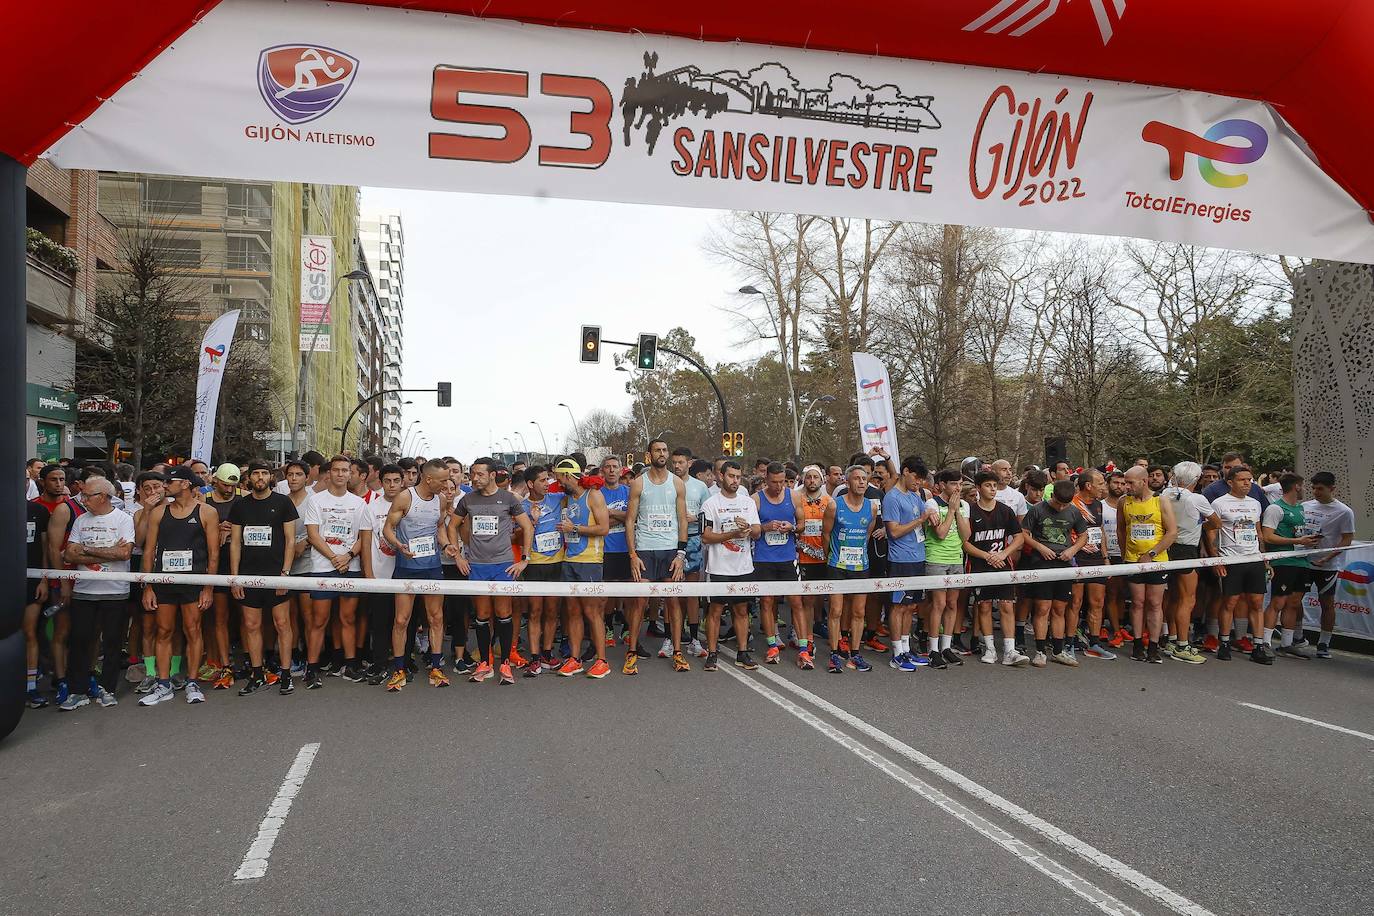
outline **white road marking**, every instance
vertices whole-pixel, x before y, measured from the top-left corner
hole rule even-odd
[[[1241,706],[1283,717],[1359,738],[1374,742],[1374,734],[1367,733],[1349,728],[1277,709],[1247,702],[1238,702]]]
[[[724,667],[720,669],[934,804],[1105,913],[1121,916],[1141,916],[1138,912],[1107,892],[973,811],[961,803],[855,739],[845,734],[785,697],[732,668]]]
[[[269,857],[292,804],[312,766],[321,743],[310,743],[300,749],[286,775],[241,863],[233,878],[237,881],[262,878],[266,874]]]
[[[960,773],[942,764],[874,726],[786,679],[761,667],[757,673],[860,732],[878,741],[905,758],[1009,816],[1015,821],[1060,845],[1183,916],[1214,916],[1209,910],[1143,874],[1134,868],[1037,816]]]

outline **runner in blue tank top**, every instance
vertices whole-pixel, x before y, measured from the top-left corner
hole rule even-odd
[[[785,486],[786,470],[781,462],[772,462],[767,466],[765,484],[754,496],[761,524],[761,537],[753,545],[756,577],[761,581],[799,582],[797,562],[797,528],[802,515],[797,492]],[[782,646],[776,612],[777,596],[765,595],[760,598],[761,621],[767,644],[765,659],[766,664],[779,664]],[[798,665],[804,669],[811,667],[809,648],[810,620],[798,593],[786,596],[799,651]]]
[[[392,578],[443,580],[438,527],[450,507],[443,492],[451,475],[450,469],[440,459],[428,461],[421,469],[416,486],[397,493],[380,536],[396,551],[396,566]],[[415,595],[397,593],[390,637],[392,649],[391,671],[386,684],[387,691],[397,692],[407,684],[405,661],[409,625],[415,601]],[[448,686],[449,682],[442,668],[442,635],[444,631],[443,594],[425,594],[426,630],[431,636],[430,671],[429,680],[432,686]],[[384,634],[374,633],[374,639],[385,638]]]
[[[867,543],[877,520],[872,505],[864,495],[867,489],[869,475],[867,469],[859,465],[852,465],[846,473],[846,491],[827,508],[823,526],[824,540],[828,546],[829,575],[835,579],[860,579],[868,576],[868,560]],[[840,673],[844,666],[863,673],[872,669],[858,650],[864,627],[866,595],[862,593],[832,595],[829,613],[829,627],[831,650],[828,669],[829,673]],[[849,632],[851,651],[847,660],[838,650],[839,637],[846,628]]]
[[[669,448],[665,440],[655,439],[649,443],[650,467],[630,484],[626,518],[626,536],[631,574],[634,581],[677,582],[683,580],[687,534],[686,485],[668,470]],[[623,673],[629,675],[637,673],[636,651],[647,598],[635,598],[627,603],[627,650]],[[682,613],[681,602],[669,597],[666,602],[673,645],[675,671],[683,671],[691,669],[681,651]]]

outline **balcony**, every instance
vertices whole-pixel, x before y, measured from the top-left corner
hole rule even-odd
[[[30,316],[35,322],[46,325],[71,325],[78,306],[85,303],[79,303],[73,277],[42,262],[30,253],[26,258],[26,298]]]

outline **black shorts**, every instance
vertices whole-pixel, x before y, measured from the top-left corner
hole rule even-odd
[[[1037,581],[1025,583],[1023,587],[1023,594],[1027,599],[1038,601],[1067,602],[1071,599],[1073,579],[1061,579],[1059,580]],[[1068,568],[1061,566],[1051,566],[1047,567],[1035,567],[1049,570]]]
[[[767,582],[793,582],[800,581],[796,562],[755,562],[755,570],[752,578],[756,581]]]
[[[196,585],[170,585],[154,584],[153,589],[158,605],[175,605],[197,604],[203,587]]]
[[[1286,565],[1273,565],[1272,595],[1276,597],[1306,593],[1311,582],[1310,570],[1306,567]]]
[[[1310,584],[1314,586],[1319,596],[1334,594],[1335,585],[1338,580],[1339,571],[1313,568],[1308,570]]]
[[[833,566],[828,566],[828,571],[827,578],[834,580],[847,580],[873,578],[873,574],[868,570],[855,570],[845,569]]]
[[[1222,594],[1227,597],[1244,594],[1262,595],[1266,592],[1267,580],[1265,564],[1261,561],[1226,566],[1227,573],[1221,580]]]
[[[816,562],[818,563],[799,563],[800,580],[810,582],[825,580],[829,578],[828,571],[829,567],[824,563]]]
[[[889,574],[894,577],[920,577],[926,574],[926,561],[914,562],[889,561]],[[892,591],[891,598],[893,604],[913,604],[923,600],[925,594],[923,590]]]
[[[562,562],[529,564],[521,575],[521,581],[542,583],[557,582],[562,582]]]
[[[26,579],[26,597],[25,602],[26,606],[38,604],[37,589],[42,580],[40,579]]]
[[[628,553],[605,553],[603,557],[602,569],[603,581],[612,582],[631,582],[631,576]]]
[[[886,539],[871,539],[868,543],[868,552],[869,567],[865,574],[871,577],[886,577],[889,573],[890,563],[888,553],[889,548]]]
[[[251,588],[245,588],[243,592],[244,596],[241,602],[243,607],[258,609],[272,609],[278,605],[286,603],[289,599],[289,591],[285,589]]]
[[[747,604],[753,599],[746,595],[721,595],[712,595],[707,602],[713,605],[726,605],[735,606]],[[724,575],[708,574],[708,581],[729,583],[736,582],[747,582],[754,581],[754,573],[739,575]]]
[[[1166,585],[1170,577],[1170,573],[1166,571],[1156,571],[1139,573],[1128,576],[1129,583],[1151,586],[1156,585]]]
[[[641,574],[641,578],[648,581],[662,581],[670,579],[672,575],[671,566],[677,555],[676,548],[660,550],[648,550],[636,552],[637,557],[644,565],[644,569]]]
[[[987,601],[1009,601],[1014,600],[1015,594],[1014,586],[1008,582],[1003,584],[977,586],[972,591],[971,601],[975,604]]]

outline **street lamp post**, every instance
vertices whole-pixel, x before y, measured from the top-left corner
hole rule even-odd
[[[797,434],[793,459],[800,462],[800,452],[802,435],[809,415],[813,408],[818,404],[835,402],[835,396],[829,395],[823,395],[812,399],[803,412]]]
[[[635,400],[639,407],[640,416],[644,433],[646,440],[649,435],[649,425],[647,419],[647,414],[644,407],[644,400],[640,391],[637,375],[625,365],[620,365],[616,367],[616,371],[626,372],[630,375],[636,396]]]
[[[306,387],[310,363],[318,341],[322,322],[317,322],[311,340],[309,349],[301,353],[301,364],[298,378],[296,412],[293,440],[296,445],[296,453],[301,454],[301,421],[305,411]],[[330,308],[331,328],[333,327],[332,302],[340,285],[345,281],[369,280],[369,273],[361,270],[353,270],[341,276],[336,280],[326,303],[326,308]]]
[[[539,432],[544,451],[545,458],[550,460],[551,456],[548,448],[548,444],[543,432],[542,427],[536,420],[530,420],[531,425],[535,425]]]
[[[570,406],[563,402],[559,402],[558,405],[564,407],[568,412],[573,424],[574,432],[577,438],[577,444],[581,447],[585,446],[582,439],[582,435],[575,416]]]
[[[777,321],[774,317],[772,309],[767,297],[762,291],[751,285],[747,285],[738,289],[741,294],[760,296],[763,300],[778,341],[780,359],[787,380],[794,436],[797,453],[800,449],[800,426],[797,408],[797,401],[790,369],[787,360],[785,342]]]
[[[421,420],[417,419],[413,419],[409,425],[405,436],[403,437],[400,457],[405,457],[405,453],[408,449],[411,443],[411,438]]]
[[[529,454],[529,450],[522,433],[518,430],[513,433],[518,439],[522,449],[528,457]]]

